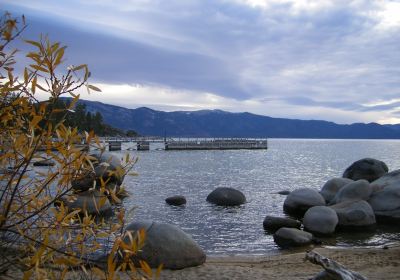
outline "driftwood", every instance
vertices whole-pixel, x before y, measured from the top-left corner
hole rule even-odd
[[[326,269],[313,278],[313,280],[326,280],[330,279],[335,280],[366,280],[367,278],[356,272],[347,269],[342,265],[313,251],[311,251],[306,253],[305,260],[307,260],[314,264],[317,264]]]

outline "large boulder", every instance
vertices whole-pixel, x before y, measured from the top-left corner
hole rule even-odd
[[[327,181],[323,186],[320,192],[320,193],[324,198],[327,203],[331,202],[331,201],[342,187],[354,181],[352,180],[347,178],[343,178],[337,177],[339,178],[333,178]]]
[[[286,197],[283,207],[285,212],[292,215],[299,216],[303,216],[306,211],[310,208],[314,206],[325,206],[325,200],[316,190],[308,188],[300,188],[302,189],[297,189],[293,191]]]
[[[115,182],[121,186],[125,174],[124,169],[119,158],[110,153],[104,152],[100,153],[91,154],[91,156],[95,158],[94,165],[94,169],[98,182],[101,177],[104,181],[111,182]]]
[[[374,211],[376,217],[378,221],[385,222],[400,222],[400,184],[394,182],[393,184],[386,186],[380,191],[374,192],[368,202],[371,206]]]
[[[380,191],[384,189],[387,186],[395,184],[400,185],[400,169],[388,173],[376,180],[371,183],[371,185],[373,192]]]
[[[348,178],[353,180],[357,180],[364,179],[371,182],[379,178],[384,175],[388,172],[388,168],[386,164],[382,161],[371,158],[365,158],[355,162],[346,169],[343,174],[343,178]]]
[[[186,204],[186,199],[185,197],[180,195],[175,195],[177,196],[172,196],[165,199],[166,203],[170,205],[176,206],[180,206]]]
[[[275,232],[279,229],[283,227],[290,228],[300,228],[301,224],[301,222],[297,220],[289,218],[283,217],[266,216],[263,222],[263,225],[264,229],[270,232]]]
[[[309,231],[317,234],[328,235],[333,234],[338,223],[338,216],[334,210],[326,206],[316,206],[307,210],[304,216],[303,222],[305,229]]]
[[[71,211],[78,209],[82,211],[83,213],[87,212],[87,214],[92,215],[96,215],[107,216],[112,214],[112,210],[111,205],[108,199],[105,195],[101,193],[97,190],[86,191],[77,193],[73,195],[61,197],[60,201],[64,203],[68,208]],[[59,204],[59,202],[55,204]]]
[[[141,260],[145,260],[152,268],[156,268],[162,263],[164,268],[171,269],[180,269],[188,267],[201,265],[205,262],[206,256],[204,252],[190,236],[177,227],[173,225],[147,221],[142,222],[134,222],[127,226],[126,231],[136,232],[140,229],[145,229],[146,233],[146,238],[144,247],[138,252],[137,257]]]
[[[374,227],[376,223],[374,212],[370,205],[364,199],[359,201],[347,201],[337,204],[330,206],[336,213],[339,219],[338,227],[344,229],[361,229]]]
[[[207,197],[207,201],[208,201],[217,205],[224,206],[237,206],[245,203],[246,202],[246,198],[244,194],[238,190],[232,188],[226,187],[218,187],[210,193]]]
[[[340,203],[345,201],[349,201],[368,200],[372,193],[372,189],[369,182],[367,180],[361,179],[363,180],[358,180],[350,183],[346,185],[341,188],[333,199],[332,198],[331,204],[335,204]]]
[[[282,248],[286,248],[303,246],[311,244],[313,241],[313,236],[311,233],[307,232],[294,228],[286,228],[284,227],[277,230],[273,236],[275,243]]]

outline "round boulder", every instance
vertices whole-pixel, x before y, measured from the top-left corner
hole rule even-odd
[[[374,192],[368,202],[371,206],[374,211],[376,217],[378,221],[383,222],[400,222],[400,184],[394,183],[387,186],[380,191]]]
[[[395,184],[400,185],[400,169],[388,173],[376,180],[371,183],[371,185],[373,192],[379,191],[384,189],[387,186]]]
[[[331,202],[331,204],[335,204],[347,201],[368,200],[372,193],[372,189],[369,182],[367,180],[361,179],[363,180],[358,180],[350,183],[342,187],[338,192]]]
[[[152,268],[156,268],[163,263],[163,267],[169,269],[182,269],[188,267],[197,266],[203,264],[207,258],[203,251],[193,239],[179,228],[173,225],[147,221],[143,222],[134,222],[127,226],[126,231],[136,232],[140,229],[145,229],[146,233],[146,238],[144,247],[138,252],[137,257],[141,260],[146,261]]]
[[[328,235],[334,233],[336,226],[338,223],[338,217],[335,211],[329,207],[323,206],[316,206],[307,210],[304,216],[303,222],[305,229],[311,232],[318,234]]]
[[[121,185],[125,175],[125,171],[123,167],[119,158],[110,153],[105,152],[90,155],[96,159],[94,163],[95,169],[94,169],[97,179],[101,178],[105,181],[111,182],[115,182]]]
[[[302,189],[297,189],[291,192],[286,198],[283,205],[284,211],[290,214],[297,216],[303,216],[306,211],[310,208],[314,206],[325,206],[325,200],[316,190],[308,188],[300,188]]]
[[[329,203],[335,196],[340,189],[347,184],[348,184],[354,181],[353,180],[346,178],[342,178],[338,177],[340,178],[333,178],[327,181],[323,186],[320,192],[320,193],[324,198],[327,203]]]
[[[275,232],[279,229],[283,227],[290,228],[300,228],[301,224],[301,222],[300,221],[289,218],[284,217],[280,217],[266,216],[263,222],[263,225],[264,229],[270,232]]]
[[[72,211],[78,209],[82,211],[82,212],[86,212],[90,215],[96,215],[107,216],[112,214],[112,210],[111,205],[107,197],[99,192],[98,190],[91,190],[89,191],[80,192],[70,196],[64,196],[59,199],[70,209],[68,210]]]
[[[294,228],[286,228],[284,227],[277,230],[273,236],[275,243],[282,248],[287,248],[303,246],[311,244],[313,241],[313,236],[311,233],[307,232]]]
[[[336,213],[339,219],[338,227],[345,229],[363,229],[367,227],[369,228],[375,226],[376,222],[375,216],[373,210],[369,204],[363,200],[358,201],[347,201],[337,204],[330,206]]]
[[[207,201],[217,205],[224,206],[237,206],[245,203],[246,199],[245,195],[241,192],[233,188],[225,187],[218,187],[210,193],[207,197]]]
[[[186,198],[183,196],[178,195],[176,196],[172,196],[165,199],[166,203],[170,205],[179,206],[186,204]]]
[[[371,182],[379,178],[384,175],[388,172],[388,168],[386,164],[382,161],[371,158],[365,158],[355,162],[346,169],[343,174],[343,178],[348,178],[353,180],[357,180],[364,179]]]

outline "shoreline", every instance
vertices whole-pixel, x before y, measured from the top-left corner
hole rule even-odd
[[[194,279],[198,280],[205,279],[291,279],[310,279],[317,275],[324,268],[304,260],[305,253],[311,249],[345,266],[347,269],[355,271],[370,279],[398,279],[400,274],[400,244],[396,243],[388,246],[387,249],[382,248],[347,248],[320,247],[312,248],[302,248],[295,251],[282,252],[281,254],[268,256],[237,255],[219,256],[207,256],[206,263],[200,266],[188,268],[180,270],[162,270],[160,279],[169,279],[173,280]]]

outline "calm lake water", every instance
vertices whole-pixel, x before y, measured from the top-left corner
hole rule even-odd
[[[303,187],[313,188],[319,190],[328,179],[341,176],[343,172],[352,162],[365,157],[372,157],[384,161],[391,170],[400,169],[400,141],[392,140],[310,140],[288,139],[269,139],[269,150],[190,151],[162,151],[128,152],[140,158],[135,168],[140,176],[127,176],[124,183],[132,196],[125,200],[124,204],[127,210],[138,207],[128,216],[128,220],[150,220],[167,223],[175,224],[191,235],[209,255],[229,255],[248,254],[252,255],[273,254],[279,251],[273,240],[272,236],[264,232],[262,222],[266,215],[284,216],[282,208],[285,197],[274,193],[281,190],[292,190]],[[379,229],[374,233],[340,234],[335,238],[323,240],[328,244],[336,246],[376,246],[400,239],[398,234],[389,229]],[[248,202],[241,207],[227,208],[214,206],[205,201],[207,196],[215,187],[232,187],[244,192]],[[173,207],[165,204],[165,198],[174,195],[184,195],[188,201],[186,207]],[[128,151],[114,153],[120,155]]]

